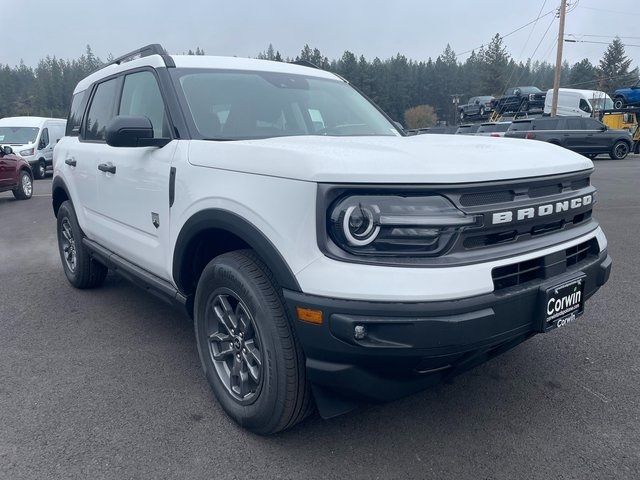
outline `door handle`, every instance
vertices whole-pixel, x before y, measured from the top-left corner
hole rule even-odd
[[[112,164],[99,164],[98,166],[98,170],[109,173],[115,174],[116,172],[116,166]]]
[[[67,158],[64,163],[70,166],[76,167],[77,163],[77,161],[75,159],[71,158]]]

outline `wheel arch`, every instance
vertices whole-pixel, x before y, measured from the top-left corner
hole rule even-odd
[[[300,287],[293,273],[281,254],[269,239],[256,227],[245,219],[230,211],[218,209],[206,209],[195,214],[183,225],[177,238],[173,254],[172,273],[175,283],[180,291],[187,295],[195,294],[195,287],[202,271],[208,262],[220,254],[239,249],[252,248],[272,272],[281,287],[291,290],[300,291]]]
[[[52,184],[52,205],[54,214],[57,218],[58,211],[63,202],[71,199],[66,185],[63,180],[59,177],[55,177]]]

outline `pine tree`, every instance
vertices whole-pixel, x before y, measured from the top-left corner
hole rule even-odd
[[[481,91],[486,94],[501,95],[509,85],[506,85],[508,74],[510,58],[502,39],[499,34],[496,34],[488,45],[486,49],[481,49],[479,54],[480,58],[479,72]]]
[[[596,81],[597,69],[592,64],[588,58],[585,58],[571,67],[567,82],[563,84],[571,88],[587,89],[591,90],[597,87]]]
[[[630,72],[631,59],[626,56],[624,46],[621,41],[617,36],[608,47],[599,63],[597,72],[599,89],[606,92],[612,92],[616,89],[629,84],[637,80],[638,72],[637,68]]]

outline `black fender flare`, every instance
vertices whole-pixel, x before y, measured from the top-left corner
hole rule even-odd
[[[55,216],[57,216],[57,212],[60,205],[57,201],[56,191],[63,190],[67,198],[67,199],[71,200],[71,195],[70,197],[69,191],[64,181],[61,177],[57,176],[53,179],[51,192],[52,194],[52,205],[53,211]]]
[[[301,289],[293,273],[281,254],[273,244],[258,228],[242,217],[230,211],[219,209],[206,209],[196,213],[184,224],[177,238],[173,254],[173,278],[180,291],[185,292],[186,285],[182,276],[183,258],[191,240],[201,232],[212,228],[226,231],[238,237],[248,244],[260,257],[270,269],[281,287],[299,292]]]

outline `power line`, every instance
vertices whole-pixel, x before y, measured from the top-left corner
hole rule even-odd
[[[624,39],[622,38],[631,39],[640,39],[640,37],[638,36],[631,36],[611,35],[589,34],[568,34],[566,35],[571,37],[578,38],[586,37],[603,38],[617,38]]]
[[[610,45],[611,43],[612,42],[608,42],[590,41],[586,40],[566,39],[565,37],[564,41],[570,43],[584,43],[593,44]],[[640,47],[640,44],[622,44],[622,46],[627,47]]]
[[[527,23],[504,35],[501,35],[500,38],[503,39],[516,33],[520,31],[528,26],[533,24],[537,22],[538,20],[556,12],[557,9],[553,9],[539,16],[533,20]],[[472,49],[467,50],[460,53],[456,54],[456,57],[472,52],[478,49],[486,46],[486,43]]]
[[[640,16],[640,13],[630,12],[615,11],[613,10],[605,9],[593,7],[582,6],[579,8],[584,9],[586,9],[595,11],[599,11],[608,13],[612,13],[625,15],[629,15]]]

